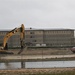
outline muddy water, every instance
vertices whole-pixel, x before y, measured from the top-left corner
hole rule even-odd
[[[14,69],[27,68],[48,68],[61,67],[75,67],[75,61],[43,61],[41,62],[14,62],[4,63],[0,63],[0,69]]]

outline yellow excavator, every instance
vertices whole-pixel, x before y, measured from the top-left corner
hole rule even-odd
[[[8,39],[16,33],[19,32],[20,34],[20,38],[21,50],[17,53],[20,54],[22,52],[25,46],[24,42],[25,36],[25,28],[23,24],[20,26],[22,27],[16,28],[8,32],[4,37],[3,42],[3,46],[0,51],[0,54],[13,54],[13,52],[8,52],[7,49],[8,51],[8,47],[7,43]]]

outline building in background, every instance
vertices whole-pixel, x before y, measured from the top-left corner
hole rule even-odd
[[[43,33],[44,35],[43,30],[31,29],[32,28],[28,29],[25,31],[25,43],[29,43],[30,46],[42,46],[40,45],[44,43],[43,35]]]
[[[30,45],[37,46],[41,46],[54,47],[61,47],[74,46],[74,30],[70,29],[33,29],[29,28],[31,29],[26,30],[26,35],[25,42],[29,42],[32,44]]]
[[[44,43],[48,46],[58,47],[62,47],[73,46],[74,44],[74,30],[68,29],[53,29],[51,30],[45,30],[44,33]]]
[[[55,47],[67,47],[74,46],[75,45],[74,40],[74,30],[70,29],[36,29],[28,28],[30,29],[26,29],[25,32],[25,43],[29,46],[35,46],[39,47],[40,46]],[[20,47],[20,34],[18,33],[14,34],[8,41],[8,46],[11,47]],[[1,46],[3,42],[3,38],[5,35],[9,30],[4,30],[0,31],[0,44]]]

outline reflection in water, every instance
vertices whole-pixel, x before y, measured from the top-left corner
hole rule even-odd
[[[75,67],[75,61],[43,61],[41,62],[16,62],[4,63],[0,63],[0,69],[12,69],[25,68],[47,68],[60,67]]]
[[[5,69],[5,64],[4,63],[0,63],[0,69]]]
[[[15,68],[9,63],[4,63],[6,68],[10,69],[13,68]]]
[[[0,63],[0,69],[16,69],[21,68],[21,66],[20,62],[11,62],[9,63]]]
[[[6,70],[7,69],[11,69],[16,68],[20,68],[21,65],[20,62],[16,63],[17,62],[12,62],[10,63],[5,63]]]
[[[21,68],[25,68],[25,62],[21,62]]]

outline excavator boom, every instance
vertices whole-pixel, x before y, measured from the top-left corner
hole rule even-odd
[[[21,49],[25,48],[24,47],[24,43],[25,35],[25,28],[23,24],[20,26],[22,27],[16,28],[10,31],[4,36],[3,43],[3,50],[7,50],[8,48],[7,43],[8,39],[11,39],[9,38],[15,34],[15,33],[19,32],[20,33],[20,37]]]
[[[7,48],[6,49],[8,39],[12,36],[17,32],[18,32],[19,29],[16,28],[6,34],[4,37],[3,42],[3,49],[6,50]]]

